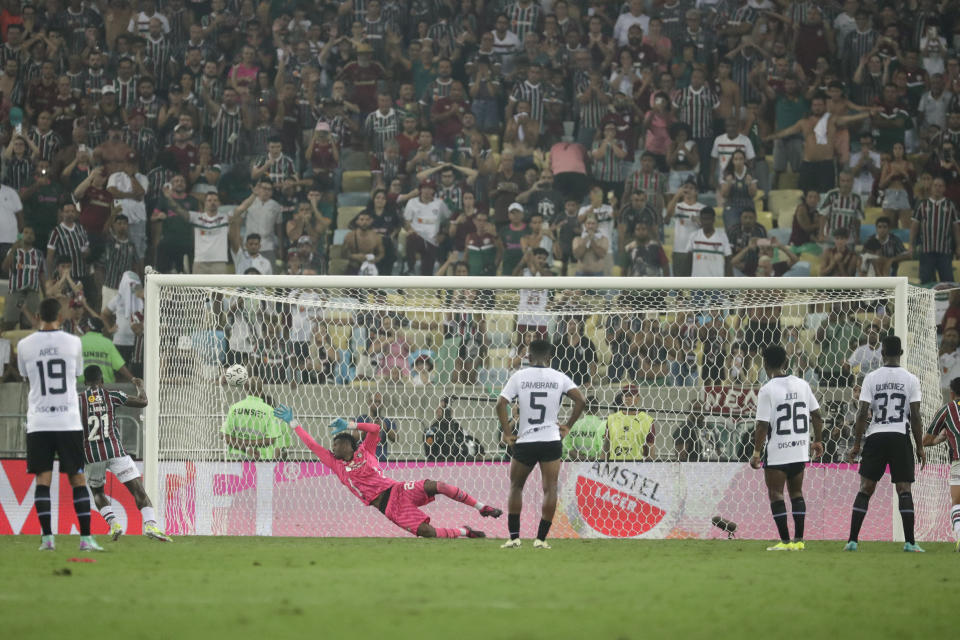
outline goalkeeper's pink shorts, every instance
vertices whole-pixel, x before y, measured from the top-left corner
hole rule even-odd
[[[400,527],[417,536],[418,527],[423,523],[429,523],[430,517],[418,508],[431,502],[435,499],[426,493],[423,480],[398,483],[392,487],[389,499],[384,514],[387,518]]]

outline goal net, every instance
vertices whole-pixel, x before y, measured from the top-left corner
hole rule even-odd
[[[571,537],[726,538],[731,522],[740,538],[774,537],[762,472],[749,469],[757,390],[765,380],[760,354],[765,346],[779,342],[788,350],[790,371],[810,381],[824,410],[826,456],[809,467],[806,477],[807,538],[840,539],[847,535],[850,508],[858,486],[857,466],[846,463],[860,378],[879,364],[879,339],[891,332],[905,338],[905,366],[921,378],[925,424],[941,404],[933,293],[906,286],[905,279],[725,278],[710,279],[548,278],[179,276],[151,274],[147,279],[147,353],[148,387],[146,478],[164,528],[173,535],[408,536],[375,509],[363,506],[294,436],[278,430],[266,447],[239,449],[226,418],[230,407],[252,393],[272,404],[285,403],[319,443],[330,446],[329,422],[341,416],[382,425],[379,453],[385,475],[399,481],[435,479],[456,485],[488,504],[506,507],[509,459],[493,407],[509,375],[527,364],[528,342],[546,335],[555,346],[554,366],[578,382],[590,404],[565,441],[559,504],[551,535]],[[948,539],[947,452],[940,446],[919,478],[915,489],[918,539]],[[506,522],[481,520],[476,511],[442,497],[424,508],[437,526],[471,525],[497,538],[506,536]],[[863,539],[892,539],[899,534],[892,484],[881,482],[862,531]],[[526,489],[521,535],[532,537],[539,519],[540,475],[533,473]],[[233,364],[243,364],[254,382],[243,389],[225,384],[225,370]]]

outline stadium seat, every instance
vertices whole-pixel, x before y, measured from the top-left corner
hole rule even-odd
[[[344,259],[331,259],[329,262],[329,266],[328,270],[330,275],[342,275],[346,273],[346,269],[348,264],[348,261]]]
[[[15,354],[18,342],[21,340],[35,332],[33,329],[21,329],[19,330],[11,330],[3,332],[0,336],[1,337],[9,341],[11,345],[11,349]]]
[[[879,207],[869,207],[864,210],[864,224],[875,224],[877,219],[883,215],[883,209]]]
[[[919,261],[915,260],[909,260],[899,263],[898,275],[907,277],[910,283],[917,285],[921,284],[919,276]]]
[[[791,228],[793,215],[798,204],[802,196],[802,191],[794,189],[787,189],[785,190],[772,190],[768,196],[769,208],[775,219],[777,219],[779,228]]]
[[[760,210],[758,208],[757,215],[757,222],[762,226],[769,231],[769,230],[773,228],[773,216],[772,212]]]
[[[370,198],[369,192],[345,192],[338,194],[337,201],[338,207],[349,206],[365,206]]]
[[[906,229],[891,229],[891,234],[895,236],[899,239],[906,244],[908,244],[910,239],[910,230]]]
[[[348,229],[351,221],[366,207],[362,206],[342,206],[338,208],[336,226],[337,230],[344,229]]]
[[[345,172],[350,171],[368,171],[370,168],[370,155],[365,152],[351,151],[349,150],[344,152],[341,162],[341,167]]]
[[[369,193],[372,187],[372,175],[370,171],[366,170],[362,171],[344,171],[342,178],[342,190],[346,192],[364,192]]]
[[[341,246],[345,240],[346,235],[349,233],[349,229],[343,228],[334,231],[333,234],[332,246]]]
[[[860,227],[860,236],[859,234],[858,244],[864,244],[866,241],[868,239],[876,233],[876,224],[862,224]]]
[[[780,190],[797,189],[799,182],[799,174],[792,172],[785,172],[780,177],[778,185],[777,185]]]
[[[820,275],[821,260],[821,256],[811,253],[803,253],[798,256],[800,261],[807,261],[810,265],[810,276],[812,277]]]

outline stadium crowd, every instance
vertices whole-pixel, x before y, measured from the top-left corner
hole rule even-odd
[[[349,0],[343,3],[235,0],[5,0],[0,3],[0,176],[0,255],[9,286],[4,305],[4,330],[30,330],[42,295],[61,295],[71,310],[65,329],[110,340],[135,376],[143,367],[143,268],[182,273],[502,275],[799,275],[852,276],[909,273],[920,282],[953,281],[953,257],[960,249],[960,172],[955,155],[960,139],[960,12],[955,2],[732,0]],[[566,322],[552,328],[562,349],[574,350],[575,380],[725,382],[744,379],[746,362],[767,342],[790,337],[777,318],[744,316],[736,327],[718,317],[630,327]],[[259,375],[295,383],[383,376],[392,380],[437,381],[437,344],[406,342],[410,321],[401,317],[360,318],[348,344],[316,318],[236,331],[240,315],[226,308],[224,361],[237,351],[254,356]],[[822,384],[845,384],[874,353],[871,318],[852,317],[848,324],[811,312],[820,356],[797,353],[796,369]],[[442,381],[477,383],[485,370],[522,365],[524,344],[547,326],[520,325],[506,345],[487,338],[479,320],[463,313],[433,328],[456,343],[455,364]],[[511,350],[491,365],[490,351]]]

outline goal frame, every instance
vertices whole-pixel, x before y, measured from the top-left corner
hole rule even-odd
[[[145,314],[144,377],[149,401],[144,413],[144,483],[148,495],[159,496],[159,398],[160,290],[165,287],[324,288],[387,289],[531,289],[531,278],[511,276],[482,277],[474,276],[330,276],[164,274],[147,273],[145,280]],[[774,290],[827,289],[835,290],[894,289],[895,312],[893,319],[894,332],[902,338],[905,351],[909,349],[908,323],[907,318],[908,278],[899,277],[859,277],[839,278],[805,277],[557,277],[536,281],[535,288],[609,290]],[[895,527],[899,525],[899,518],[894,518]]]

